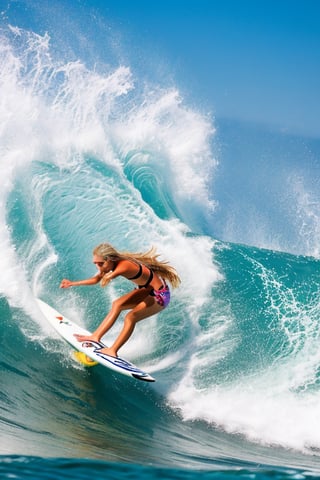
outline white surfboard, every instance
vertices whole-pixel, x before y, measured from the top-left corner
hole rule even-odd
[[[90,341],[80,342],[75,338],[74,334],[87,335],[91,335],[91,333],[70,320],[40,299],[36,299],[40,309],[48,321],[59,334],[72,346],[79,352],[81,352],[91,359],[108,368],[122,374],[141,380],[149,382],[155,382],[154,378],[131,363],[124,359],[119,357],[114,357],[100,352],[101,349],[107,346],[101,342],[94,342]],[[85,364],[89,366],[90,362]]]

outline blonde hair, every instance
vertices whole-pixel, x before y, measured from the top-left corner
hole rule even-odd
[[[169,281],[173,288],[179,287],[181,280],[174,268],[165,261],[159,261],[158,258],[160,256],[157,252],[155,247],[153,247],[149,250],[143,253],[119,252],[109,243],[102,243],[94,248],[93,253],[94,255],[98,255],[105,259],[115,260],[124,259],[135,261],[144,265],[164,279]]]

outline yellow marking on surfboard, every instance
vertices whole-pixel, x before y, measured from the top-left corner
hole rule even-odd
[[[74,357],[77,361],[85,366],[90,367],[97,365],[100,363],[91,359],[84,353],[79,351],[76,351],[72,353]]]

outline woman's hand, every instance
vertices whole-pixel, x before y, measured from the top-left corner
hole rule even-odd
[[[73,282],[67,279],[64,279],[61,281],[60,288],[68,288],[72,286]]]
[[[100,282],[101,286],[104,287],[111,281],[110,274],[111,273],[113,272],[109,272],[105,274],[102,278]]]

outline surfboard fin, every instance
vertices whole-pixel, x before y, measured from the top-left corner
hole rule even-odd
[[[90,359],[85,353],[78,351],[76,351],[72,353],[74,357],[78,362],[87,367],[90,367],[98,365],[98,362],[95,361]]]

